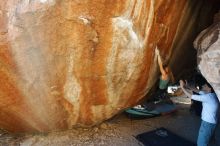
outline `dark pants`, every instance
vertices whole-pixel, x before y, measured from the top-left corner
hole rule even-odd
[[[167,90],[165,89],[159,89],[156,91],[155,98],[158,99],[165,99],[167,96]]]
[[[215,142],[216,146],[220,146],[220,123],[218,123],[215,130],[215,136],[214,139],[215,137]]]

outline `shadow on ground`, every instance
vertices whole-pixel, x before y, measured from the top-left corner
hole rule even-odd
[[[99,145],[124,146],[137,146],[141,145],[135,138],[135,136],[141,133],[153,130],[160,127],[164,127],[169,130],[184,138],[193,142],[196,142],[198,130],[200,125],[200,118],[194,115],[190,114],[189,110],[190,104],[190,100],[186,98],[180,97],[174,97],[173,100],[177,106],[178,109],[177,112],[171,114],[158,117],[150,118],[151,119],[134,120],[128,119],[124,113],[120,114],[100,125],[90,128],[78,128],[70,130],[49,133],[27,134],[11,134],[6,132],[2,130],[0,137],[0,145],[9,146],[57,146],[69,146],[80,145],[85,146],[83,145],[95,146]]]

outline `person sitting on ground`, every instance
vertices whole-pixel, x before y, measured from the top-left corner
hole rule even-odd
[[[201,120],[202,120],[198,135],[197,144],[199,146],[206,146],[208,145],[213,134],[215,130],[217,124],[219,108],[219,102],[217,97],[213,89],[209,83],[204,79],[203,80],[205,81],[201,82],[200,80],[200,83],[202,84],[198,85],[200,90],[198,92],[198,89],[189,87],[183,80],[180,80],[180,86],[185,95],[192,99],[199,101],[203,102],[202,103],[203,108],[202,109],[202,113]],[[199,95],[195,95],[194,96],[193,91],[199,93]]]
[[[158,48],[155,49],[155,54],[156,54],[159,67],[161,75],[160,77],[159,86],[158,96],[162,96],[163,97],[167,90],[168,85],[170,82],[174,83],[174,78],[172,73],[170,69],[167,64],[163,64]]]

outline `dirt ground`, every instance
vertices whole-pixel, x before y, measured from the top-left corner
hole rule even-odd
[[[189,98],[176,97],[171,99],[176,103],[178,109],[177,112],[171,114],[153,118],[140,120],[133,120],[129,119],[126,115],[122,113],[103,123],[97,126],[90,128],[76,128],[71,130],[63,131],[48,133],[26,134],[12,134],[8,133],[3,130],[0,133],[0,145],[5,146],[97,146],[101,145],[106,146],[136,146],[143,145],[135,139],[135,136],[141,133],[153,130],[160,127],[164,127],[169,130],[193,142],[196,142],[197,135],[200,123],[200,118],[194,115],[190,114],[189,110],[190,102]]]

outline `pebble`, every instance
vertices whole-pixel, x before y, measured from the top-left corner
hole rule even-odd
[[[104,123],[103,122],[100,126],[101,129],[108,129],[108,125]]]
[[[94,128],[94,132],[98,132],[99,129],[96,127]]]

